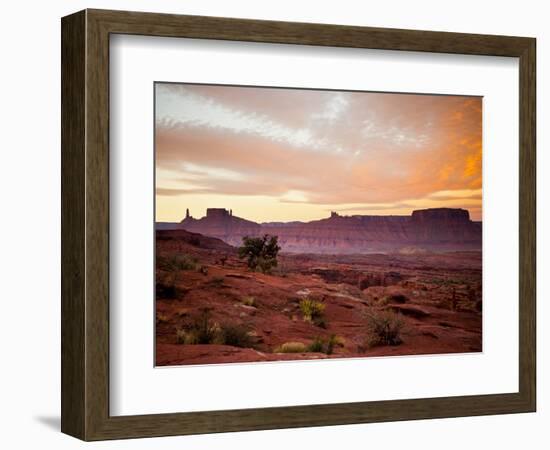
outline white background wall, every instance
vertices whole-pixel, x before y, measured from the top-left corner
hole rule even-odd
[[[148,439],[90,444],[97,448],[277,449],[282,448],[406,448],[410,449],[519,448],[541,449],[549,446],[550,392],[546,383],[549,377],[549,332],[544,327],[549,320],[547,300],[550,292],[547,274],[550,269],[549,214],[541,205],[548,204],[550,157],[543,149],[549,148],[550,92],[546,80],[550,78],[550,14],[542,1],[406,1],[379,2],[278,0],[269,2],[238,0],[138,1],[108,0],[32,1],[4,2],[0,16],[1,49],[0,84],[0,189],[3,206],[0,237],[0,297],[3,307],[0,314],[0,340],[2,351],[2,370],[0,374],[0,442],[4,448],[31,448],[35,446],[58,449],[81,448],[84,444],[59,432],[60,396],[60,17],[86,7],[134,10],[342,24],[497,34],[535,36],[538,40],[538,215],[538,350],[539,406],[536,414],[436,420],[199,436]]]

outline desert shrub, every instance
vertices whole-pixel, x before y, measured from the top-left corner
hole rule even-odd
[[[249,328],[241,324],[227,323],[218,324],[212,320],[210,308],[203,308],[198,314],[191,317],[188,321],[185,327],[176,330],[176,342],[179,344],[185,344],[189,345],[198,344],[212,344],[227,345],[246,348],[254,346],[255,342],[249,331]]]
[[[325,316],[323,315],[316,317],[312,320],[312,323],[316,326],[320,328],[325,329],[327,328],[327,321]]]
[[[245,296],[241,298],[241,303],[246,306],[256,307],[256,301],[254,297],[252,296]]]
[[[300,342],[286,342],[281,345],[274,350],[275,353],[303,353],[307,352],[307,348],[305,344]]]
[[[177,289],[174,284],[170,285],[161,282],[157,282],[156,285],[156,297],[158,298],[171,299],[175,299],[177,296]]]
[[[326,340],[325,340],[317,336],[307,348],[308,352],[324,353],[330,356],[334,351],[335,346],[343,346],[344,342],[343,339],[333,334]]]
[[[324,340],[317,336],[307,348],[308,353],[309,352],[324,353],[325,351],[325,344]]]
[[[333,334],[331,334],[326,344],[325,352],[327,355],[331,355],[334,351],[334,347],[337,346],[343,346],[344,344],[343,339]]]
[[[169,322],[169,319],[165,314],[159,313],[156,316],[156,323],[158,324],[165,323]]]
[[[305,298],[301,300],[299,304],[302,315],[304,321],[312,323],[325,329],[326,325],[324,316],[325,304],[321,302]]]
[[[237,347],[245,348],[249,348],[253,347],[255,343],[253,337],[249,333],[249,328],[245,326],[240,324],[225,323],[220,325],[220,340],[223,344],[232,346]]]
[[[197,266],[197,259],[186,254],[174,254],[168,257],[159,257],[158,262],[158,267],[166,271],[192,270],[196,270]]]
[[[284,278],[288,277],[289,271],[288,266],[284,264],[278,263],[276,268],[272,270],[272,273],[277,276]]]
[[[212,320],[210,308],[204,308],[196,315],[191,317],[186,327],[181,332],[184,342],[179,343],[196,344],[211,344],[219,342],[220,332],[219,325]]]
[[[402,342],[401,333],[404,323],[400,315],[391,311],[376,311],[371,313],[366,314],[367,336],[366,343],[367,347],[372,347],[382,345],[398,345]]]
[[[183,329],[179,328],[181,329],[176,329],[176,342],[179,344],[185,344],[187,345],[198,344],[198,338],[196,332],[193,330],[187,330]]]
[[[163,276],[157,274],[157,280],[155,284],[155,290],[156,298],[170,299],[174,299],[178,297],[177,278],[177,274],[175,272],[171,274],[167,274]]]
[[[243,244],[238,250],[239,259],[247,258],[247,264],[250,269],[255,271],[258,270],[264,273],[270,273],[272,268],[277,267],[277,256],[281,247],[278,244],[278,237],[266,234],[262,237],[258,237],[256,238],[247,236],[243,237]]]
[[[176,331],[176,343],[179,344],[184,344],[185,342],[186,335],[186,331],[180,328],[177,328]]]
[[[470,282],[466,279],[458,278],[440,278],[436,279],[432,279],[418,280],[421,282],[427,283],[429,284],[433,284],[444,287],[450,287],[460,285],[466,285]]]

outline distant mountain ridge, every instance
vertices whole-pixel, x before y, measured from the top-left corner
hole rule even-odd
[[[359,215],[343,216],[333,211],[328,218],[306,222],[280,222],[258,223],[232,215],[232,210],[221,208],[208,208],[206,216],[199,219],[192,218],[187,209],[185,218],[179,223],[157,222],[156,230],[174,230],[181,229],[219,239],[233,246],[241,245],[243,236],[277,235],[283,251],[297,253],[315,253],[336,254],[369,253],[424,250],[439,251],[481,250],[482,238],[482,223],[471,221],[467,210],[455,208],[436,208],[416,210],[409,216],[383,216]]]

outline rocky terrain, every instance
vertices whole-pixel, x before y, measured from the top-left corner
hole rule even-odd
[[[277,235],[283,251],[295,253],[315,253],[334,254],[406,252],[476,250],[481,250],[482,234],[482,227],[480,222],[471,221],[467,210],[461,209],[443,208],[420,210],[414,211],[411,216],[369,216],[361,215],[343,216],[333,212],[328,218],[308,222],[270,223],[258,223],[234,216],[230,210],[215,208],[209,208],[205,217],[195,219],[187,213],[185,218],[179,223],[157,223],[157,230],[182,229],[217,238],[234,246],[240,246],[243,236],[257,236],[263,234]]]
[[[158,366],[263,361],[470,352],[482,351],[482,300],[481,251],[434,253],[429,250],[382,254],[279,254],[277,266],[270,275],[251,271],[238,256],[236,248],[219,239],[180,229],[176,230],[157,230],[156,247],[156,362]],[[434,222],[440,221],[463,231],[465,241],[475,237],[475,225],[466,225],[470,219],[442,211],[437,214],[418,212],[408,219],[409,229],[402,218],[374,219],[332,217],[313,225],[327,232],[323,239],[329,239],[327,226],[344,220],[347,225],[377,222],[376,232],[390,235],[417,236],[418,242],[433,233],[443,240],[448,231],[438,229]],[[258,227],[264,232],[264,226],[245,221],[240,223],[241,228]],[[295,243],[292,249],[301,248],[297,237]]]

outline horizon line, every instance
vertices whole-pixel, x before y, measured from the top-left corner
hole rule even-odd
[[[453,210],[460,210],[468,212],[468,219],[472,222],[482,222],[481,218],[478,220],[472,220],[470,209],[466,208],[440,207],[415,209],[411,210],[410,214],[343,214],[338,211],[333,211],[327,210],[330,214],[315,219],[307,220],[291,220],[287,221],[275,220],[257,222],[238,215],[234,215],[232,208],[206,207],[206,214],[199,218],[193,217],[188,208],[189,216],[185,215],[179,220],[175,222],[171,221],[161,221],[155,219],[155,223],[180,223],[189,217],[196,220],[200,220],[207,217],[208,210],[225,211],[228,215],[260,224],[279,223],[308,223],[313,221],[327,219],[335,216],[347,218],[356,217],[411,217],[415,211],[442,210],[442,209]]]

